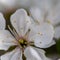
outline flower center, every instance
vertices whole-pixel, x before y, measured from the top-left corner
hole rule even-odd
[[[9,30],[12,34],[16,41],[18,46],[23,49],[24,49],[28,46],[30,45],[30,46],[34,45],[34,42],[29,42],[23,37],[25,37],[27,36],[22,37],[20,36],[19,35],[14,28],[12,30],[8,24],[8,28]],[[29,29],[26,34],[27,35],[30,31],[30,29]]]
[[[26,40],[25,39],[22,39],[18,40],[18,41],[22,48],[26,47],[28,44]]]

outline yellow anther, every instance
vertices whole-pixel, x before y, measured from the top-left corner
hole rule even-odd
[[[27,42],[24,43],[27,44]]]
[[[19,43],[23,43],[22,44],[25,42],[23,41],[25,40],[21,39],[20,38]]]

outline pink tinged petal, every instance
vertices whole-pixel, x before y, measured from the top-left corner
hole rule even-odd
[[[55,28],[55,38],[60,38],[60,26],[59,26]]]
[[[11,17],[11,22],[14,28],[15,28],[19,35],[25,35],[25,34],[29,28],[31,21],[30,23],[30,18],[29,17],[24,9],[20,9],[16,11]]]
[[[11,35],[9,31],[5,30],[0,30],[0,50],[7,50],[10,46],[14,45],[18,45],[14,42],[16,42],[14,37]]]
[[[5,29],[6,23],[5,25],[5,20],[2,13],[0,13],[0,30],[1,30]]]
[[[31,29],[28,39],[29,41],[33,41],[35,44],[36,46],[38,43],[41,48],[46,45],[51,43],[53,39],[54,35],[54,31],[53,26],[47,23],[42,23],[44,24],[37,25],[33,25],[31,28]]]
[[[27,47],[24,52],[25,56],[26,56],[27,60],[42,60],[38,53],[37,54],[37,50],[36,52],[32,47]]]
[[[1,56],[1,60],[22,60],[22,54],[20,50],[21,49],[17,49],[17,48],[11,52],[9,52]]]
[[[35,22],[39,23],[43,22],[44,18],[44,14],[43,10],[37,7],[31,7],[30,9],[30,13],[31,17],[35,20]]]

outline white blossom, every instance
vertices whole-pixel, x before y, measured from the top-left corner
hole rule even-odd
[[[37,4],[36,6],[33,6],[29,9],[30,10],[30,14],[34,20],[37,20],[39,22],[40,21],[41,22],[42,21],[42,22],[47,22],[51,24],[54,26],[54,29],[55,29],[55,36],[54,36],[55,38],[60,38],[60,34],[59,35],[60,27],[59,26],[60,26],[60,4],[56,2],[56,5],[54,6],[54,4],[52,6],[50,5],[51,6],[50,8],[46,8],[48,6],[49,7],[49,3],[47,2],[47,5],[46,4],[43,6],[43,4],[38,6]],[[57,32],[57,30],[59,29],[59,31]],[[44,2],[45,3],[44,1],[42,3]],[[60,1],[59,2],[60,2]],[[53,7],[52,7],[53,6]],[[59,28],[58,28],[59,27]]]
[[[32,45],[36,45],[34,46],[41,48],[46,48],[51,46],[56,43],[53,41],[54,32],[53,27],[52,25],[45,22],[39,25],[35,23],[37,22],[31,22],[34,21],[30,16],[28,16],[27,12],[23,9],[19,9],[11,16],[10,20],[13,27],[13,28],[12,30],[8,24],[9,31],[5,29],[6,24],[5,21],[4,17],[3,16],[1,12],[0,15],[0,24],[1,22],[0,27],[0,50],[7,50],[10,48],[8,47],[15,46],[17,47],[13,50],[14,51],[8,52],[5,54],[1,56],[1,60],[22,60],[22,55],[24,54],[27,60],[51,60],[45,56],[45,51],[44,50],[33,47]]]

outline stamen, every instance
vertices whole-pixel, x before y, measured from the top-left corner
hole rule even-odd
[[[18,40],[15,32],[11,29],[9,25],[8,24],[8,28],[13,35],[16,40]]]
[[[19,38],[17,37],[18,35],[16,31],[15,30],[15,29],[12,30],[8,24],[8,28],[13,35],[15,39],[17,44],[18,44],[19,48],[22,49],[21,45],[19,43]]]
[[[18,34],[15,30],[14,28],[13,31],[17,39],[19,39],[19,35]]]
[[[8,24],[8,28],[13,35],[14,35],[14,33]]]
[[[16,41],[18,42],[18,38],[16,36],[15,32],[11,29],[9,25],[8,24],[8,28],[13,35]]]
[[[34,46],[34,42],[29,42],[28,45]]]
[[[10,32],[11,32],[14,37],[17,44],[20,49],[24,50],[26,47],[26,46],[33,45],[33,43],[29,42],[27,39],[29,32],[30,34],[30,30],[29,28],[24,37],[22,36],[23,37],[19,36],[19,35],[15,29],[13,27],[13,30],[11,29],[9,25],[8,24],[8,28]]]
[[[30,31],[31,31],[29,28],[25,35],[26,38],[28,36]]]
[[[23,44],[24,43],[23,39],[20,39],[19,42]]]

